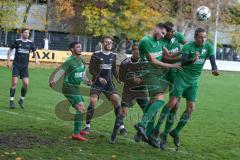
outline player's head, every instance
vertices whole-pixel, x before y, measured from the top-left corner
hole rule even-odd
[[[105,51],[111,51],[112,47],[112,42],[113,44],[112,38],[109,36],[104,36],[102,40],[103,48]]]
[[[161,23],[160,23],[156,25],[152,33],[154,38],[157,40],[159,40],[163,38],[164,38],[164,37],[166,34],[166,28],[165,24]]]
[[[26,28],[23,28],[21,31],[21,38],[24,39],[28,39],[29,37],[30,30]]]
[[[165,24],[166,30],[167,32],[165,37],[168,39],[172,39],[174,35],[175,29],[174,24],[171,22],[166,22]]]
[[[72,42],[69,46],[69,48],[73,55],[81,55],[82,49],[81,43],[77,42]]]
[[[195,31],[194,37],[195,39],[195,43],[196,41],[197,45],[201,46],[204,45],[207,40],[207,34],[205,30],[206,29],[201,28],[197,28]]]
[[[139,59],[139,46],[138,48],[139,44],[138,43],[134,43],[132,46],[132,55],[133,59]]]

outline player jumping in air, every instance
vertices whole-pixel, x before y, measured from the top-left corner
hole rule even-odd
[[[117,134],[119,128],[123,122],[124,117],[127,115],[128,109],[130,107],[133,105],[132,102],[135,99],[141,108],[143,112],[145,107],[148,103],[148,98],[147,96],[145,87],[141,87],[142,84],[143,86],[142,73],[142,65],[140,62],[139,52],[137,43],[136,43],[132,45],[132,56],[122,61],[119,68],[119,80],[124,83],[123,90],[122,94],[121,107],[120,113],[116,118],[113,130],[111,137],[110,143],[114,145]]]
[[[198,81],[201,74],[202,69],[207,58],[210,60],[212,68],[212,74],[217,77],[219,74],[215,60],[214,50],[212,45],[207,40],[207,35],[205,30],[201,28],[196,29],[194,37],[195,41],[189,43],[183,46],[182,53],[182,69],[177,72],[174,79],[174,87],[169,101],[167,104],[168,109],[166,110],[165,114],[172,110],[177,103],[180,97],[183,96],[186,100],[186,109],[183,113],[175,129],[168,134],[174,139],[174,144],[178,147],[180,146],[179,133],[187,123],[190,118],[193,111],[195,107],[195,103],[197,95],[198,87]],[[161,148],[165,148],[166,142],[165,142]],[[167,129],[170,130],[171,128]],[[164,133],[167,134],[169,133]]]
[[[164,55],[164,60],[167,61],[177,63],[181,63],[181,51],[182,47],[186,42],[185,37],[180,33],[176,31],[174,25],[170,22],[166,22],[165,25],[167,30],[167,34],[166,35],[161,41],[165,42],[165,46],[169,53],[165,56]],[[169,127],[170,129],[174,123],[174,121],[178,107],[180,100],[179,101],[176,105],[171,111],[170,114],[166,105],[163,108],[156,126],[155,127],[153,131],[153,135],[155,138],[159,138],[158,137],[162,123],[165,122],[162,120],[166,118],[164,117],[167,116],[165,128],[164,132],[161,135],[161,142],[160,146],[163,150],[162,146],[163,147],[167,140],[167,136],[169,131]],[[169,83],[169,96],[171,96],[172,90],[172,86],[175,76],[177,72],[177,69],[173,68],[169,70],[167,74],[166,73],[166,78]],[[169,114],[164,113],[166,112],[169,113]]]
[[[146,62],[147,65],[145,66],[144,70],[147,70],[147,73],[143,77],[144,84],[148,89],[149,95],[151,99],[149,105],[145,109],[142,119],[139,123],[135,125],[136,130],[138,131],[137,135],[141,135],[143,139],[148,142],[155,147],[159,147],[159,142],[155,139],[151,137],[151,131],[148,133],[145,132],[145,129],[150,121],[154,125],[154,119],[153,119],[156,115],[158,111],[164,104],[164,92],[167,88],[168,84],[164,78],[164,74],[166,68],[180,68],[180,64],[170,64],[162,62],[163,54],[163,48],[164,44],[160,41],[166,34],[166,29],[165,25],[160,23],[160,24],[156,25],[150,34],[142,38],[140,42],[139,47],[141,61]]]

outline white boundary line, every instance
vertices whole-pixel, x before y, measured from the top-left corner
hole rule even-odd
[[[0,110],[2,112],[3,112],[13,115],[17,115],[17,116],[30,118],[42,121],[46,121],[48,119],[46,119],[39,117],[28,115],[23,115],[16,112],[13,112],[4,110]]]

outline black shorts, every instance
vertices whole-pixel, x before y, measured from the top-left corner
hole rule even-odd
[[[138,87],[138,90],[132,91],[134,90],[129,90],[130,87],[126,87],[123,91],[122,96],[121,106],[128,107],[132,107],[133,105],[133,100],[144,99],[148,100],[146,99],[148,99],[147,91],[146,87]]]
[[[103,92],[105,96],[109,99],[111,95],[116,94],[117,94],[115,87],[115,86],[112,82],[108,82],[105,86],[102,85],[97,83],[93,83],[92,87],[91,85],[90,96],[94,94],[98,96],[99,97],[102,92]]]
[[[24,78],[28,78],[29,76],[28,70],[28,66],[25,66],[21,67],[17,65],[13,64],[12,73],[12,77],[20,77],[20,79]]]

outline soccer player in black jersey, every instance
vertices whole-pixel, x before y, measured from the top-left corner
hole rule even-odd
[[[7,66],[12,69],[12,84],[10,90],[10,108],[13,109],[15,108],[14,99],[15,92],[19,76],[21,80],[22,78],[23,85],[21,91],[21,96],[18,102],[21,108],[24,108],[23,102],[28,89],[29,83],[28,65],[29,61],[29,55],[31,51],[35,55],[36,48],[34,44],[30,39],[29,41],[29,34],[30,30],[25,28],[21,30],[21,35],[20,39],[16,39],[14,43],[10,47],[8,54]],[[10,59],[13,49],[15,49],[15,54],[14,59],[12,65],[11,64]],[[38,58],[39,57],[35,56],[35,64],[39,64]]]
[[[135,43],[132,46],[132,56],[127,58],[121,62],[119,69],[119,80],[124,83],[123,90],[122,94],[121,107],[120,113],[116,118],[113,130],[111,137],[110,143],[114,145],[117,134],[118,130],[122,123],[125,116],[127,115],[129,107],[133,106],[132,101],[135,100],[141,108],[143,112],[146,105],[147,107],[148,101],[148,96],[146,92],[146,87],[143,86],[143,81],[142,77],[143,71],[143,66],[144,66],[140,61],[138,45],[139,44]],[[141,140],[136,140],[136,137],[135,139],[136,141],[140,141]]]
[[[113,83],[113,76],[115,77],[117,81],[119,81],[116,66],[116,55],[111,52],[112,46],[112,42],[113,44],[111,37],[107,36],[103,38],[103,43],[102,45],[103,47],[101,51],[96,51],[91,57],[89,67],[89,71],[92,75],[93,76],[92,81],[93,83],[91,87],[90,94],[90,103],[88,107],[86,121],[86,129],[85,127],[84,131],[89,132],[90,130],[90,123],[92,118],[94,114],[94,107],[96,104],[98,100],[101,93],[104,93],[105,95],[113,105],[114,107],[115,115],[117,116],[120,110],[119,101],[119,97],[117,94],[115,87]],[[119,133],[126,134],[126,132],[123,125],[121,125],[121,129]]]

